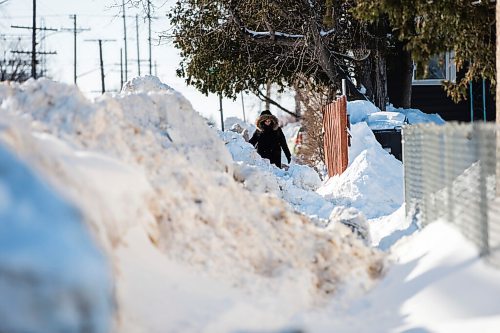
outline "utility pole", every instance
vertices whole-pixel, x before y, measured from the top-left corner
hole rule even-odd
[[[84,31],[88,31],[91,29],[87,28],[77,28],[77,16],[78,15],[74,14],[69,16],[73,21],[73,28],[62,28],[59,30],[64,31],[72,32],[74,37],[74,84],[77,85],[77,34]]]
[[[124,73],[125,81],[127,81],[128,65],[127,45],[127,36],[126,21],[125,4],[124,0],[122,0],[123,21],[124,29],[124,63],[125,71]]]
[[[140,47],[139,28],[139,17],[136,13],[135,19],[136,29],[136,45],[137,51],[136,49],[137,55],[137,59],[135,59],[137,61],[137,70],[138,76],[141,76],[141,62],[146,60],[141,59],[140,56]],[[133,59],[131,59],[131,60],[135,60]]]
[[[123,69],[123,50],[124,49],[120,48],[120,87],[123,87],[124,82]]]
[[[36,34],[37,30],[49,31],[57,31],[57,29],[48,28],[42,27],[44,28],[36,28],[36,0],[33,0],[33,10],[32,27],[21,26],[17,26],[11,25],[12,28],[28,29],[32,30],[32,40],[31,61],[31,75],[35,80],[37,77],[37,54],[57,54],[54,52],[37,52],[36,47],[37,43],[36,38]],[[10,51],[13,53],[27,53],[24,51]]]
[[[221,130],[224,131],[224,119],[223,115],[222,98],[222,93],[220,93],[219,96],[220,109],[221,121]]]
[[[140,52],[139,35],[139,27],[138,20],[138,16],[137,13],[135,18],[136,22],[136,31],[137,49],[137,60],[138,72],[138,76],[141,76],[140,63]]]
[[[147,9],[148,29],[148,33],[149,53],[149,74],[152,75],[152,48],[151,29],[151,1],[149,0],[147,0]]]
[[[91,40],[87,40],[85,41],[93,42],[97,41],[99,46],[100,69],[101,73],[101,88],[102,86],[101,92],[104,94],[106,90],[105,89],[105,82],[104,65],[103,58],[102,43],[105,42],[112,42],[117,40],[107,39],[93,39]]]
[[[37,62],[36,55],[36,4],[36,0],[33,0],[33,9],[32,30],[32,56],[31,60],[32,66],[32,76],[35,80],[37,78],[36,67]]]
[[[42,30],[39,37],[39,44],[38,49],[42,52],[46,51],[45,50],[45,42],[46,34],[44,30]],[[42,57],[39,62],[39,73],[41,77],[44,77],[46,73],[46,57]],[[45,26],[45,22],[43,16],[40,20],[40,28],[44,28]]]
[[[77,17],[75,13],[73,16],[73,23],[74,45],[74,84],[77,85]]]
[[[244,102],[243,91],[240,92],[241,96],[242,108],[243,114],[243,118],[244,122],[246,122],[245,107]]]
[[[102,40],[99,39],[98,41],[99,45],[100,63],[101,74],[102,92],[104,95],[105,91],[105,83],[104,68],[103,61],[102,44]]]

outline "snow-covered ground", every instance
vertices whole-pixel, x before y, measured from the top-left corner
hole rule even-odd
[[[120,95],[105,95],[90,102],[74,87],[45,80],[0,85],[0,280],[0,332],[353,332],[500,332],[500,272],[483,263],[476,250],[454,227],[439,221],[422,230],[404,217],[402,164],[379,146],[365,121],[377,110],[363,102],[350,103],[353,139],[347,172],[323,182],[312,168],[292,163],[287,171],[278,168],[261,159],[239,132],[255,130],[254,126],[235,119],[228,120],[225,133],[211,128],[192,108],[188,100],[155,77],[149,76],[128,81]],[[414,110],[393,110],[417,121],[441,121]],[[360,233],[355,235],[347,225],[353,226]],[[387,120],[395,121],[394,113]]]

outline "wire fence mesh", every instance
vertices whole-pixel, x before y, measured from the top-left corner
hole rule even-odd
[[[497,174],[500,178],[500,143],[500,128],[493,124],[485,123],[464,124],[449,123],[445,125],[423,124],[403,127],[403,155],[405,178],[405,198],[407,214],[416,217],[423,226],[439,219],[443,219],[456,225],[467,238],[477,245],[482,256],[493,265],[500,267],[500,191],[496,186]]]

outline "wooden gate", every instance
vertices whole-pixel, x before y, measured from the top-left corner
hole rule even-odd
[[[348,129],[349,123],[347,115],[347,103],[346,96],[342,96],[332,103],[323,107],[323,119],[324,141],[325,160],[327,167],[329,177],[342,173],[346,170],[348,163],[348,156],[349,136]]]

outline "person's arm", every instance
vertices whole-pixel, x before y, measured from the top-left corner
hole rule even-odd
[[[284,152],[289,164],[291,161],[291,154],[286,141],[286,137],[280,127],[278,130],[279,138],[280,145]]]
[[[258,141],[259,135],[260,135],[258,130],[255,130],[255,131],[252,136],[248,142],[252,144],[255,147]]]

